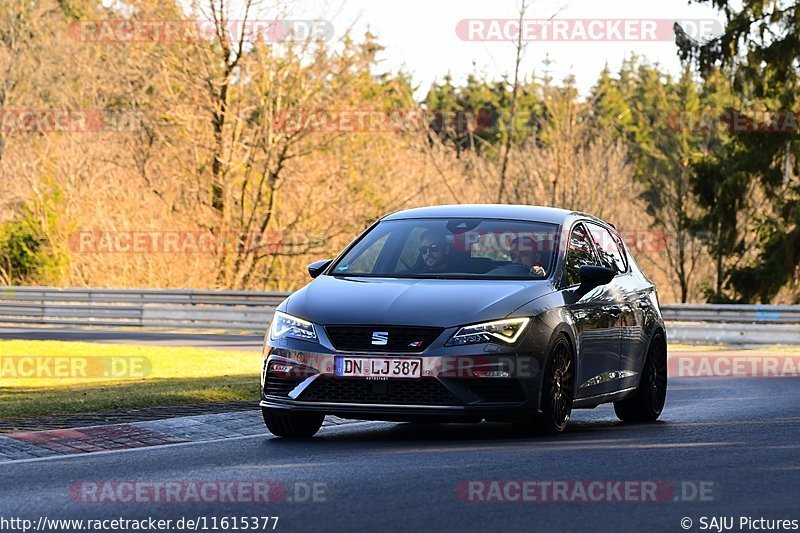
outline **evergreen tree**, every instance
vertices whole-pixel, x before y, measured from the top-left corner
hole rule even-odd
[[[800,2],[780,0],[692,0],[698,3],[709,3],[721,11],[727,20],[722,35],[704,42],[695,41],[676,26],[677,42],[681,58],[694,64],[707,80],[719,68],[731,77],[741,107],[736,111],[751,121],[753,127],[734,132],[733,139],[723,157],[703,159],[696,167],[698,193],[708,208],[707,222],[724,233],[756,181],[765,191],[768,208],[762,209],[754,223],[758,228],[758,252],[730,269],[728,286],[718,285],[717,299],[733,296],[740,300],[770,302],[786,284],[796,285],[800,254],[800,183],[797,179],[798,133],[795,114],[800,96],[800,72],[797,68],[800,54]],[[733,247],[738,253],[740,243],[726,236],[720,240],[720,246]],[[764,110],[776,113],[779,121],[771,125],[762,123],[771,119],[762,114]],[[794,293],[793,301],[800,301],[800,294]],[[767,131],[753,133],[761,128]]]

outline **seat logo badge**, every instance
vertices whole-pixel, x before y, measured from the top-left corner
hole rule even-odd
[[[383,346],[388,344],[388,332],[380,331],[376,331],[372,333],[372,340],[371,344],[378,346]]]

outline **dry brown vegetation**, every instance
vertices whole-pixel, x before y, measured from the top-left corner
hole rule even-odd
[[[434,203],[495,203],[503,174],[503,202],[557,206],[590,212],[639,235],[637,258],[659,285],[662,301],[673,301],[680,296],[664,250],[652,236],[641,238],[654,224],[640,204],[628,201],[641,195],[622,142],[595,134],[576,101],[557,89],[544,96],[551,118],[545,130],[522,143],[509,145],[507,160],[491,150],[457,152],[425,129],[397,132],[322,132],[281,128],[275,117],[295,109],[381,110],[418,108],[404,77],[375,74],[378,45],[373,35],[330,42],[300,40],[277,43],[237,41],[222,31],[228,14],[217,1],[196,6],[200,15],[219,22],[220,38],[210,42],[97,43],[77,41],[67,30],[77,21],[114,17],[90,2],[72,3],[71,11],[55,0],[34,3],[6,2],[0,10],[0,108],[7,110],[75,110],[103,115],[103,127],[79,131],[32,131],[13,127],[0,130],[0,217],[6,222],[26,212],[46,236],[54,262],[51,269],[39,271],[29,282],[70,286],[266,289],[291,290],[307,282],[306,263],[333,255],[374,220],[391,211]],[[126,235],[133,232],[209,234],[228,243],[215,251],[179,252],[153,248],[137,252],[93,251],[81,246],[79,237],[89,231]],[[140,1],[136,17],[143,20],[187,18],[176,7],[157,1]],[[257,245],[237,246],[232,236],[256,236]],[[701,271],[692,277],[691,299],[698,299]],[[0,284],[12,281],[14,273],[0,270]],[[248,17],[259,18],[256,4]]]

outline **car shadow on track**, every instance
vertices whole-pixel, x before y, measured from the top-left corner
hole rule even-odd
[[[617,441],[629,441],[633,438],[651,436],[654,432],[661,433],[669,428],[668,422],[657,422],[645,424],[627,424],[614,420],[583,420],[571,422],[565,434],[551,436],[529,435],[522,434],[509,424],[484,422],[480,423],[398,423],[382,422],[340,426],[344,430],[330,431],[324,430],[312,439],[302,441],[313,446],[322,446],[338,443],[379,443],[418,442],[423,443],[440,442],[444,443],[504,441],[511,442],[545,442],[549,443],[568,442],[575,443],[600,437],[610,442]],[[270,446],[297,445],[299,440],[291,439],[271,438],[266,441]]]

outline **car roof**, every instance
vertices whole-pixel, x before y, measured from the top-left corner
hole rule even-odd
[[[495,204],[457,204],[453,205],[440,205],[408,209],[396,212],[386,216],[381,220],[395,220],[425,218],[487,218],[517,220],[528,220],[547,223],[561,224],[568,218],[572,216],[586,217],[597,220],[594,216],[579,212],[550,207],[525,205]]]

